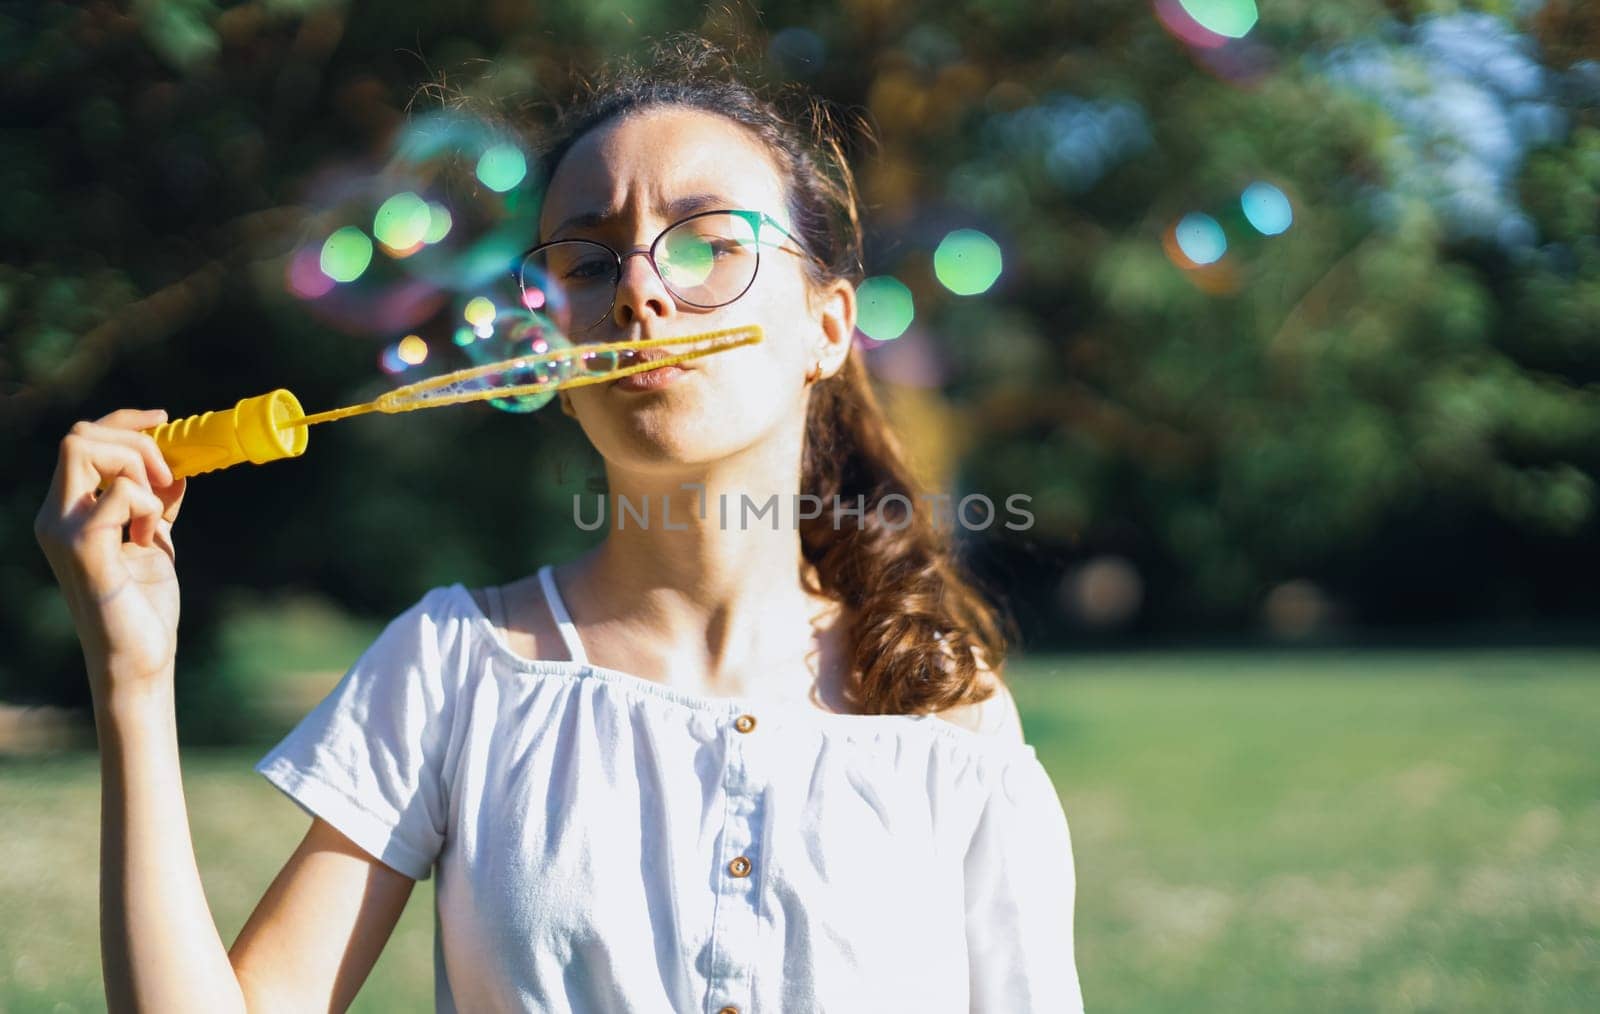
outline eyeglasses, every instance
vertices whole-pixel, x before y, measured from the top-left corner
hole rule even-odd
[[[563,239],[539,244],[522,255],[512,269],[526,306],[536,309],[546,307],[569,319],[556,321],[571,335],[591,330],[611,315],[625,258],[643,254],[674,298],[687,306],[704,309],[724,306],[740,298],[754,282],[764,247],[805,257],[826,268],[820,259],[798,247],[787,247],[766,232],[770,229],[794,244],[799,242],[767,213],[747,210],[712,210],[693,215],[665,228],[646,249],[620,254],[607,244],[585,239]]]

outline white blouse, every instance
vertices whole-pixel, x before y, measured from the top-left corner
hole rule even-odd
[[[1067,819],[1053,784],[1031,745],[970,731],[936,716],[835,714],[814,707],[699,695],[589,663],[546,564],[538,577],[572,660],[528,659],[513,652],[461,583],[434,588],[390,623],[335,687],[255,768],[307,812],[321,817],[383,863],[417,880],[436,872],[434,961],[436,1010],[741,1014],[880,1012],[1065,1012],[1083,1009],[1073,950],[1074,871]]]

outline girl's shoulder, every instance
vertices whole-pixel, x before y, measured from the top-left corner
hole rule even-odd
[[[983,701],[959,706],[935,713],[939,718],[981,735],[991,735],[997,738],[1023,742],[1024,734],[1015,702],[1010,690],[1001,682],[992,696]]]
[[[493,630],[513,653],[527,659],[566,659],[568,654],[536,575],[530,576],[502,585],[467,588],[475,607],[489,623]]]

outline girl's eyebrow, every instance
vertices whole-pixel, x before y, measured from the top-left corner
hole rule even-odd
[[[718,193],[696,193],[675,198],[656,210],[671,222],[699,211],[715,208],[734,208],[739,205]],[[564,231],[575,228],[596,228],[620,217],[621,210],[613,207],[598,211],[589,211],[566,219],[549,234],[552,239]]]

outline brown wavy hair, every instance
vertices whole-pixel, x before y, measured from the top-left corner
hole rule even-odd
[[[803,556],[816,572],[805,576],[811,591],[839,602],[850,611],[853,684],[845,691],[855,712],[867,714],[923,714],[987,700],[995,694],[1015,619],[999,612],[961,571],[950,534],[936,525],[874,391],[858,347],[852,348],[841,371],[815,384],[809,398],[800,492],[818,497],[824,508],[819,518],[799,520]],[[842,278],[858,284],[864,276],[859,196],[845,150],[851,128],[870,142],[872,130],[859,116],[848,124],[824,101],[793,87],[769,98],[743,75],[734,56],[703,37],[681,32],[652,44],[644,61],[621,57],[596,75],[579,77],[570,100],[556,107],[547,128],[531,128],[546,182],[579,138],[616,118],[653,107],[686,107],[716,113],[746,128],[768,149],[786,185],[788,212],[802,244],[822,262],[804,262],[814,287]],[[840,503],[851,510],[834,517]]]

